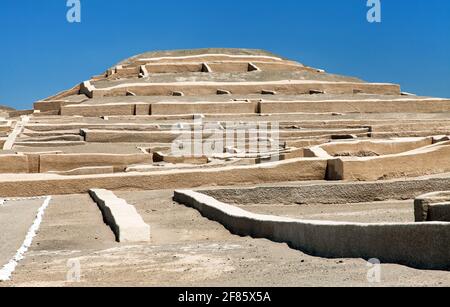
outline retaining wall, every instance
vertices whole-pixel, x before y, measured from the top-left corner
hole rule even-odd
[[[269,239],[276,242],[285,243],[294,248],[315,256],[331,258],[361,258],[368,259],[377,258],[383,263],[396,263],[422,269],[450,269],[450,251],[448,247],[450,243],[450,223],[369,224],[298,220],[266,215],[254,214],[233,206],[218,201],[208,196],[192,191],[175,191],[174,200],[187,206],[197,209],[204,217],[220,223],[235,235]]]
[[[40,172],[43,173],[53,171],[69,171],[83,167],[106,166],[113,166],[119,170],[124,168],[129,165],[136,164],[149,163],[153,163],[151,155],[141,154],[120,155],[112,154],[44,154],[40,156]]]
[[[28,173],[28,157],[24,155],[19,155],[15,154],[13,155],[0,155],[0,173]]]
[[[245,113],[248,114],[252,114],[257,112],[257,103],[247,102],[233,102],[201,102],[189,103],[185,102],[181,103],[165,103],[163,102],[152,104],[151,111],[151,115],[171,115],[194,114],[241,114]]]
[[[231,188],[204,190],[198,191],[209,195],[227,203],[246,204],[272,204],[276,203],[289,205],[296,204],[334,204],[370,202],[392,200],[404,200],[413,199],[420,195],[431,192],[435,192],[445,190],[450,186],[450,175],[443,175],[435,178],[412,178],[401,180],[393,180],[370,182],[337,182],[303,183],[295,185],[279,185],[275,187]]]
[[[334,159],[329,161],[328,179],[333,180],[358,180],[365,181],[397,178],[410,177],[415,177],[434,174],[445,173],[450,171],[450,145],[443,145],[439,146],[433,146],[398,154],[375,157],[371,157],[359,158],[355,157]]]
[[[61,107],[61,116],[80,116],[89,117],[112,116],[116,116],[121,115],[128,116],[135,115],[136,104],[112,104],[90,105],[81,104],[79,105],[67,105]]]
[[[415,208],[415,218],[416,222],[428,222],[433,221],[450,222],[450,191],[444,192],[438,192],[430,193],[417,197],[414,204]]]
[[[206,169],[157,171],[149,173],[121,173],[112,175],[62,176],[46,174],[29,174],[25,176],[0,177],[0,195],[7,197],[46,195],[80,194],[86,193],[93,187],[114,190],[151,190],[185,188],[192,188],[204,186],[230,186],[234,185],[313,180],[323,180],[325,176],[327,161],[320,159],[298,159],[248,166],[234,166]]]

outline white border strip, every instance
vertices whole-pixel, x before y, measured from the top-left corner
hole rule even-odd
[[[133,60],[142,61],[147,61],[151,62],[164,60],[179,59],[177,60],[188,59],[192,59],[208,57],[215,57],[234,58],[255,59],[259,58],[264,59],[272,59],[278,61],[284,61],[281,58],[272,56],[262,55],[237,54],[233,55],[229,54],[221,54],[206,53],[202,54],[185,56],[168,56],[164,57],[146,58],[142,58],[132,59],[133,62]]]
[[[15,270],[19,262],[24,259],[26,253],[31,246],[33,239],[36,235],[42,221],[45,211],[49,205],[51,200],[51,196],[46,196],[43,205],[39,209],[35,219],[27,234],[23,243],[21,247],[17,251],[15,255],[0,271],[0,281],[7,281],[11,279],[12,274]],[[29,199],[35,199],[34,197]]]
[[[30,200],[45,199],[49,197],[47,196],[38,196],[34,197],[30,197],[14,198],[4,198],[2,199],[4,202],[15,201],[19,201]]]

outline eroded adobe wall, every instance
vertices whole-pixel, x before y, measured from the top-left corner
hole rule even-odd
[[[329,161],[329,169],[331,169],[328,179],[335,180],[343,180],[364,181],[383,180],[395,178],[413,177],[450,172],[450,145],[442,145],[404,153],[377,157],[359,158],[340,158]]]
[[[416,198],[414,203],[415,211],[415,218],[416,222],[429,222],[433,221],[450,222],[450,191],[441,191],[439,192],[429,193]]]
[[[60,171],[68,171],[84,167],[111,166],[123,171],[128,165],[137,164],[153,163],[151,155],[141,154],[120,155],[114,154],[45,154],[40,156],[40,173]]]
[[[370,224],[298,220],[274,216],[254,214],[233,206],[218,201],[208,196],[192,191],[175,191],[174,200],[182,204],[196,209],[205,217],[220,223],[231,232],[236,235],[267,239],[282,243],[286,243],[290,246],[312,255],[330,258],[363,258],[368,260],[374,258],[378,259],[383,263],[397,263],[423,269],[449,269],[450,250],[444,242],[450,242],[450,223],[429,223],[417,224],[413,223],[399,224]]]
[[[230,166],[211,169],[179,170],[157,171],[146,174],[126,174],[79,176],[63,176],[44,174],[37,176],[24,176],[21,180],[13,179],[9,176],[0,178],[0,195],[7,197],[30,196],[54,194],[55,195],[87,193],[93,187],[114,190],[124,190],[128,189],[149,190],[184,188],[190,188],[215,185],[222,186],[296,181],[311,180],[324,180],[328,161],[320,159],[300,159],[291,160],[250,166]]]

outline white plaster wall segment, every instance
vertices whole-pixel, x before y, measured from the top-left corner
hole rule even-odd
[[[219,54],[201,54],[197,55],[187,56],[169,57],[147,58],[138,58],[137,61],[146,61],[151,62],[165,60],[169,60],[174,59],[172,60],[192,59],[208,57],[214,57],[235,58],[241,58],[256,59],[260,58],[261,59],[270,59],[278,61],[283,61],[283,59],[276,57],[260,55],[239,55]]]
[[[450,223],[440,222],[394,224],[396,223],[373,224],[302,220],[266,215],[254,214],[233,206],[218,201],[211,197],[192,191],[175,191],[174,200],[185,205],[196,209],[205,217],[220,223],[231,232],[238,235],[269,239],[276,242],[287,243],[292,247],[316,256],[332,258],[377,258],[383,263],[397,263],[423,269],[450,269],[450,251],[448,247],[450,243]]]
[[[141,78],[145,78],[149,76],[149,73],[145,65],[141,65],[140,68],[140,73],[139,77]]]
[[[23,243],[21,247],[17,251],[14,257],[5,265],[0,270],[0,281],[6,281],[10,280],[12,275],[16,268],[19,262],[24,259],[26,253],[31,246],[34,238],[36,235],[40,227],[45,211],[49,205],[51,200],[51,196],[47,196],[38,211],[35,219],[27,234]],[[36,199],[34,198],[28,198],[31,199]]]
[[[97,204],[102,212],[105,221],[111,228],[115,235],[118,242],[146,242],[150,241],[150,226],[146,224],[133,205],[129,205],[125,200],[116,197],[114,193],[110,191],[102,189],[91,189],[89,192],[92,198]]]

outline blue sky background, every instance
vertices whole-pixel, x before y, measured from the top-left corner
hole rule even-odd
[[[266,49],[309,65],[326,69],[330,72],[360,77],[368,81],[390,82],[401,83],[403,90],[425,95],[450,97],[450,0],[382,0],[382,24],[369,24],[366,19],[366,0],[139,0],[82,0],[82,24],[69,24],[66,20],[66,0],[0,0],[0,58],[2,62],[0,70],[0,103],[19,108],[30,108],[33,102],[65,89],[104,71],[122,59],[148,50],[214,47],[234,47]]]

